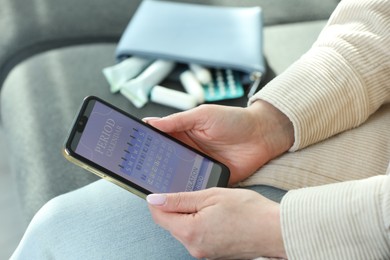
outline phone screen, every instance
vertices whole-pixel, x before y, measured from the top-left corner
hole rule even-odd
[[[215,186],[227,186],[228,172],[227,167],[177,141],[137,119],[96,98],[87,98],[81,110],[66,147],[81,161],[88,162],[100,170],[103,170],[111,176],[134,187],[144,189],[143,193],[158,193],[188,191],[193,191]]]

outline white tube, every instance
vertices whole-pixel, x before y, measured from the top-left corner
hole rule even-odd
[[[205,94],[202,86],[199,81],[195,78],[194,74],[189,70],[187,70],[180,74],[180,80],[185,90],[191,95],[195,97],[198,103],[199,104],[203,103],[205,99]]]
[[[200,65],[196,64],[189,64],[189,66],[190,70],[194,73],[195,77],[199,80],[199,82],[205,85],[211,82],[212,80],[212,76],[210,71],[204,67]]]
[[[124,83],[138,75],[147,66],[152,62],[152,60],[138,57],[131,57],[113,66],[105,68],[102,71],[104,75],[110,86],[110,91],[113,93],[118,92]]]
[[[126,82],[120,90],[120,93],[128,99],[138,108],[140,108],[146,104],[148,100],[148,96],[152,88],[166,78],[170,72],[174,69],[175,63],[170,61],[160,60],[156,60],[148,67],[136,78]]]
[[[187,110],[193,108],[197,105],[197,101],[196,98],[191,95],[184,92],[179,91],[167,88],[160,86],[155,86],[151,91],[151,101],[164,105],[176,108],[180,110]]]

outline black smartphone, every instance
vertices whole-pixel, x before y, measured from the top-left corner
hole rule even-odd
[[[71,128],[63,150],[64,156],[70,161],[90,171],[95,174],[116,184],[143,198],[150,193],[163,193],[202,190],[211,187],[227,187],[230,174],[228,167],[199,151],[145,123],[141,120],[96,97],[90,96],[85,98]]]

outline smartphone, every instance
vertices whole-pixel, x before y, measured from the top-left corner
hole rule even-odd
[[[90,96],[85,98],[71,128],[63,150],[64,156],[70,161],[105,179],[110,181],[143,198],[152,193],[163,193],[193,191],[214,187],[226,187],[230,176],[228,167],[199,151],[145,123],[141,120],[94,96]]]

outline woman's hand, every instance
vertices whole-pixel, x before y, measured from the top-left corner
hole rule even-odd
[[[155,222],[167,230],[186,247],[189,252],[196,258],[222,259],[249,259],[261,256],[276,257],[285,257],[285,251],[281,232],[279,204],[267,199],[253,191],[241,189],[212,188],[200,191],[169,194],[150,194],[147,199],[152,216]]]
[[[267,102],[259,100],[247,108],[233,107],[213,105],[203,105],[191,110],[175,114],[162,118],[147,118],[143,120],[149,124],[167,133],[200,150],[219,161],[227,165],[231,171],[230,184],[236,183],[248,177],[265,163],[288,150],[293,145],[294,137],[292,124],[287,117],[274,107]]]

